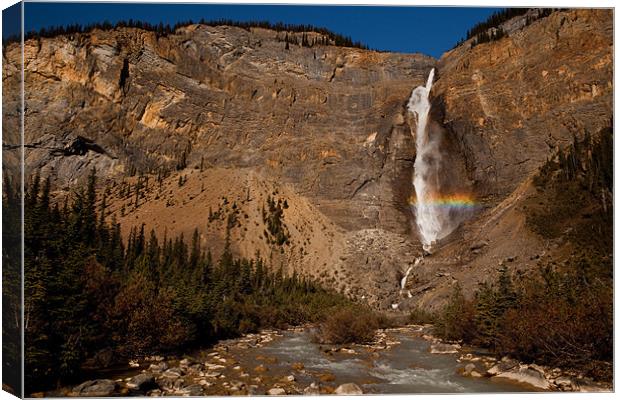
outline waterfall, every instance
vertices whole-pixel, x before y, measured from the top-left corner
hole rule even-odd
[[[404,291],[405,285],[406,287],[408,277],[413,267],[410,266],[407,270],[404,276],[401,280],[401,293],[403,289]]]
[[[429,94],[431,90],[434,76],[434,68],[429,73],[426,85],[417,87],[413,90],[408,103],[408,110],[415,114],[417,122],[415,139],[416,143],[416,157],[414,165],[414,176],[413,183],[416,195],[415,206],[416,221],[422,244],[425,251],[430,251],[432,245],[438,240],[448,235],[455,227],[450,215],[451,207],[448,200],[442,198],[440,192],[440,169],[442,158],[439,146],[439,138],[430,134],[428,120],[431,107],[429,100]]]

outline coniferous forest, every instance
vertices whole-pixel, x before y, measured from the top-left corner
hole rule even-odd
[[[258,254],[254,259],[234,259],[228,245],[218,260],[213,259],[208,249],[201,247],[198,230],[188,241],[184,237],[160,238],[141,229],[132,229],[126,242],[122,240],[120,224],[104,219],[105,199],[98,199],[96,192],[96,176],[93,170],[86,187],[76,191],[69,202],[53,204],[50,198],[50,179],[35,176],[29,184],[25,196],[25,362],[26,384],[29,388],[46,387],[78,379],[83,365],[108,366],[132,357],[183,351],[267,327],[284,327],[317,320],[336,306],[349,303],[342,296],[295,275],[287,277],[281,272],[272,272]],[[5,219],[19,209],[18,197],[7,186],[4,199]]]

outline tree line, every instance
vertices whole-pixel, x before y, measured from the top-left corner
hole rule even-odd
[[[55,36],[89,33],[95,30],[110,30],[120,28],[137,28],[157,33],[157,37],[163,37],[173,34],[180,28],[195,24],[214,26],[234,26],[250,31],[251,28],[261,28],[273,30],[277,32],[285,32],[298,33],[315,32],[325,37],[323,40],[315,40],[314,45],[329,45],[367,49],[369,47],[358,41],[354,41],[348,36],[336,33],[324,27],[318,27],[308,24],[287,24],[280,22],[274,23],[267,21],[238,21],[227,19],[208,20],[201,18],[197,23],[192,20],[180,21],[172,25],[163,23],[155,24],[131,19],[119,21],[114,24],[108,21],[99,22],[85,25],[79,24],[73,24],[49,27],[44,27],[37,31],[30,31],[24,34],[24,40],[57,37]],[[20,42],[21,38],[18,34],[3,39],[3,46],[15,42]],[[294,44],[298,44],[296,37]],[[306,45],[310,47],[310,41]]]
[[[36,175],[29,184],[25,196],[25,246],[24,250],[25,296],[24,313],[26,386],[33,390],[78,379],[84,365],[107,366],[131,357],[182,351],[266,327],[284,327],[318,320],[335,308],[350,304],[343,296],[295,274],[287,276],[279,269],[276,273],[257,255],[252,259],[236,259],[231,252],[228,232],[224,251],[218,260],[214,260],[209,250],[202,246],[198,229],[187,241],[183,236],[158,238],[154,231],[145,232],[144,225],[131,229],[126,241],[122,239],[120,223],[106,215],[105,197],[97,198],[96,176],[93,170],[86,186],[75,191],[71,200],[61,204],[52,202],[50,178],[43,179]],[[5,196],[4,203],[15,203],[18,196]],[[14,204],[5,204],[8,209],[17,209]]]
[[[333,44],[334,46],[358,48],[366,50],[370,48],[359,41],[353,41],[350,37],[339,35],[332,36],[324,34],[320,36],[309,39],[308,36],[307,31],[302,31],[301,40],[298,39],[297,35],[289,35],[287,30],[284,39],[281,39],[278,35],[277,40],[285,42],[285,50],[289,50],[291,44],[298,45],[298,46],[311,48],[318,45],[327,46]]]
[[[475,25],[466,32],[466,36],[458,41],[453,48],[460,46],[467,40],[474,38],[470,46],[472,48],[479,44],[485,43],[498,40],[506,36],[506,32],[500,27],[501,24],[515,17],[523,15],[530,11],[530,8],[506,8],[501,11],[495,12],[485,20]],[[539,8],[537,15],[527,15],[525,26],[529,25],[536,20],[549,16],[551,13],[561,9],[549,8]]]

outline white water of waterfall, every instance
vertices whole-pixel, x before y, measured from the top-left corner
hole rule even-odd
[[[416,115],[417,122],[416,127],[416,157],[414,165],[414,176],[413,183],[416,195],[415,209],[417,225],[420,235],[423,247],[426,251],[430,251],[431,246],[438,240],[444,237],[452,231],[453,225],[449,215],[450,209],[442,206],[437,200],[440,198],[439,185],[441,154],[439,148],[439,138],[430,136],[428,122],[431,105],[429,101],[429,94],[432,87],[434,75],[434,68],[429,73],[426,85],[417,87],[413,90],[408,103],[408,110]]]
[[[417,266],[420,262],[422,258],[416,258],[414,264],[408,268],[404,276],[401,280],[401,284],[400,295],[402,296],[404,290],[406,286],[408,278],[413,268]],[[410,291],[408,291],[408,297],[411,298],[412,296]]]
[[[401,291],[405,288],[407,281],[409,275],[413,267],[412,266],[407,269],[407,270],[404,277],[401,280]]]

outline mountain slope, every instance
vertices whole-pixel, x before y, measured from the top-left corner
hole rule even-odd
[[[220,254],[229,225],[233,251],[245,257],[259,252],[270,260],[271,266],[312,276],[355,297],[385,309],[398,302],[438,307],[458,279],[470,293],[479,281],[492,277],[499,261],[517,256],[522,261],[543,253],[549,244],[524,223],[527,216],[520,206],[533,193],[530,178],[554,152],[587,130],[594,134],[608,123],[612,114],[612,12],[608,10],[558,11],[525,27],[525,15],[504,23],[509,36],[471,48],[469,40],[437,60],[421,55],[395,54],[332,46],[301,47],[292,44],[286,51],[282,33],[264,29],[189,25],[168,36],[158,37],[155,33],[129,27],[26,41],[26,171],[53,175],[55,194],[60,200],[95,167],[108,190],[107,213],[121,222],[125,237],[132,227],[154,229],[161,235],[183,233],[187,238],[198,228],[204,245]],[[412,89],[424,83],[431,68],[438,69],[432,93],[432,122],[443,134],[446,180],[469,192],[479,205],[476,213],[428,257],[415,264],[422,253],[409,200],[414,191],[411,182],[415,151],[415,119],[405,108]],[[4,50],[4,81],[7,88],[17,88],[19,48],[12,44]],[[269,232],[268,197],[287,204],[276,230]],[[412,266],[407,285],[412,297],[400,294],[401,279]],[[15,126],[15,115],[5,114],[5,127]],[[278,244],[277,233],[284,233],[289,243]],[[518,268],[534,268],[535,262],[523,261]],[[5,94],[5,106],[16,101]]]

